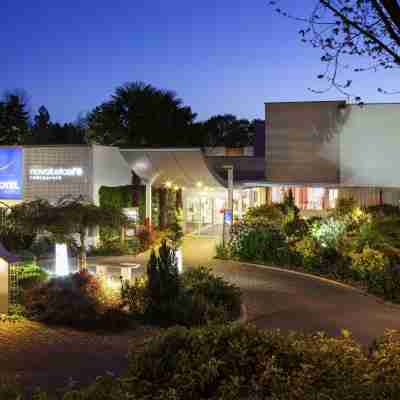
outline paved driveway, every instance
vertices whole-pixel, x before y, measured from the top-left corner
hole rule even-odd
[[[400,306],[385,304],[373,297],[364,294],[352,289],[326,281],[281,270],[261,268],[241,263],[221,261],[213,259],[215,246],[217,239],[212,237],[186,237],[183,249],[185,266],[207,265],[212,266],[215,272],[228,280],[237,284],[242,288],[245,302],[248,312],[248,320],[254,323],[261,328],[278,328],[284,331],[293,330],[300,330],[305,332],[324,331],[331,335],[338,335],[342,329],[349,329],[356,338],[364,344],[368,345],[377,337],[383,334],[385,329],[400,329]],[[135,259],[129,259],[145,266],[148,254]],[[140,267],[137,272],[142,273],[144,269]],[[123,261],[130,261],[125,257]]]

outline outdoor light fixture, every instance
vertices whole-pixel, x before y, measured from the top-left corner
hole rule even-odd
[[[65,243],[61,244],[56,243],[55,248],[56,257],[56,261],[55,272],[57,276],[65,276],[69,274],[69,265],[68,260],[67,247]]]
[[[203,183],[200,181],[198,181],[196,185],[199,189],[200,188],[203,186]]]
[[[168,181],[166,182],[165,183],[165,187],[170,188],[172,187],[172,182]]]
[[[176,191],[180,190],[178,189],[180,188],[176,185],[174,185],[173,189]]]

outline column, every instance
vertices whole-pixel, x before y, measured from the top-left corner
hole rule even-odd
[[[149,182],[147,182],[145,188],[146,188],[145,193],[145,202],[146,206],[145,219],[145,224],[150,228],[151,228],[152,222],[152,184]]]

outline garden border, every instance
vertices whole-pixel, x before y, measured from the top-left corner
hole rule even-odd
[[[374,295],[354,286],[335,280],[320,276],[304,272],[273,266],[248,262],[243,262],[235,260],[220,260],[222,261],[251,266],[258,268],[281,272],[289,273],[301,276],[308,278],[316,279],[320,281],[351,290],[360,294],[361,295],[369,297],[373,299],[378,303],[393,307],[394,308],[400,309],[400,304],[390,302],[386,301],[379,297]]]

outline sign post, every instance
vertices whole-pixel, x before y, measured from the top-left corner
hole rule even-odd
[[[228,186],[228,196],[227,201],[228,207],[224,211],[224,219],[223,224],[222,241],[224,247],[226,243],[227,232],[226,234],[226,226],[230,227],[233,223],[233,198],[234,176],[234,169],[233,165],[224,165],[223,169],[227,170]]]

